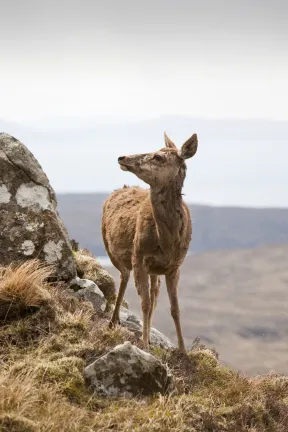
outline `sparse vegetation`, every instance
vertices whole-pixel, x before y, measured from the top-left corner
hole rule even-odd
[[[111,305],[115,303],[116,299],[116,290],[114,278],[110,274],[107,270],[105,270],[97,260],[97,258],[87,249],[79,249],[78,243],[74,240],[72,240],[73,248],[74,246],[73,253],[76,263],[76,268],[78,277],[90,280],[94,282],[99,288],[102,292],[107,301],[107,306],[106,310],[108,311],[111,309]],[[123,299],[122,306],[126,308],[129,308],[127,301]]]
[[[100,289],[103,293],[106,299],[110,302],[115,302],[116,298],[116,292],[115,283],[113,277],[109,274],[107,270],[103,269],[102,267],[95,257],[86,249],[78,249],[77,251],[73,251],[76,263],[77,275],[81,278],[89,279],[95,283]]]
[[[107,322],[95,313],[90,304],[66,295],[63,287],[51,286],[45,282],[50,270],[36,261],[29,261],[21,266],[1,269],[0,276],[0,362],[1,371],[0,382],[0,430],[5,432],[112,431],[147,431],[252,432],[286,432],[288,421],[288,378],[274,374],[252,378],[248,378],[226,367],[219,362],[217,354],[196,342],[187,355],[155,348],[150,349],[153,354],[169,365],[175,377],[176,387],[175,395],[129,400],[122,399],[108,400],[95,396],[86,388],[82,375],[84,366],[126,339],[142,348],[142,342],[126,329],[118,326],[112,330],[108,329]]]

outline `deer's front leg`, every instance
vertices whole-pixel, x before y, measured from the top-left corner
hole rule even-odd
[[[149,278],[148,273],[145,267],[142,263],[136,263],[133,268],[134,278],[135,284],[138,294],[141,298],[141,303],[143,319],[143,332],[142,337],[144,346],[148,351],[149,347],[149,339],[150,335],[149,322],[149,316],[151,304],[149,292]]]
[[[159,295],[160,289],[160,277],[156,275],[151,275],[150,278],[150,299],[151,305],[149,315],[149,336],[150,336],[152,324],[153,313],[155,308],[157,304],[157,300]]]
[[[186,350],[182,333],[180,321],[180,314],[178,300],[178,290],[179,272],[179,268],[178,270],[173,271],[166,275],[166,281],[167,289],[171,307],[171,314],[174,321],[175,326],[178,340],[178,347],[180,351],[185,353]]]

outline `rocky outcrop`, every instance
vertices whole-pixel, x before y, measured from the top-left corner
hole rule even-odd
[[[86,250],[81,249],[74,252],[76,262],[77,270],[77,275],[81,278],[87,279],[93,281],[97,285],[104,295],[105,298],[110,302],[114,302],[116,299],[116,291],[114,278],[98,263],[95,257]],[[77,242],[73,241],[73,245]]]
[[[124,344],[116,346],[112,351],[96,360],[95,362],[85,368],[84,373],[84,377],[88,386],[92,388],[96,394],[103,396],[119,396],[132,397],[138,395],[151,395],[159,393],[166,394],[172,391],[173,387],[173,383],[172,376],[164,365],[152,355],[140,349],[129,342],[125,342]]]
[[[76,276],[76,266],[67,232],[58,214],[56,197],[47,177],[40,165],[33,155],[21,142],[9,135],[1,133],[0,139],[0,265],[7,265],[13,262],[22,261],[32,258],[39,258],[48,264],[52,264],[56,270],[52,276],[58,279],[69,280]]]
[[[109,302],[105,300],[105,297],[94,282],[84,279],[77,278],[73,279],[71,283],[69,293],[82,300],[91,302],[96,312],[106,312],[114,308],[114,304],[109,307]],[[138,316],[126,308],[121,306],[120,311],[120,324],[139,336],[141,336],[143,323],[138,317]],[[175,348],[175,345],[164,335],[153,327],[152,326],[150,334],[150,344],[165,349]]]

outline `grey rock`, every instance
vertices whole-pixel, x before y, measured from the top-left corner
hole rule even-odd
[[[89,253],[89,251],[80,249],[81,250],[76,251],[75,256],[76,264],[77,276],[84,279],[88,279],[96,283],[96,284],[103,293],[106,299],[112,302],[116,301],[116,293],[115,282],[113,278],[108,271],[103,268],[96,259],[96,258]]]
[[[92,303],[94,310],[98,312],[106,310],[106,300],[103,294],[100,290],[98,286],[92,281],[85,279],[80,279],[78,276],[71,281],[69,293],[79,299],[84,301],[88,301]]]
[[[121,324],[130,330],[140,335],[142,332],[143,323],[134,313],[127,309],[121,306],[120,311],[120,320]],[[164,335],[160,332],[154,328],[151,328],[150,337],[150,341],[151,345],[154,345],[166,349],[175,348],[175,345]]]
[[[0,265],[8,265],[12,262],[19,262],[33,258],[38,258],[49,264],[53,264],[55,269],[53,277],[63,280],[70,280],[76,276],[76,266],[67,232],[57,210],[57,202],[55,193],[51,186],[47,177],[40,165],[33,155],[20,141],[5,133],[0,133]]]
[[[77,276],[70,282],[70,288],[77,292],[77,291],[87,289],[95,289],[95,293],[97,293],[100,297],[104,299],[104,295],[103,294],[100,290],[98,286],[93,281],[86,279],[82,279]]]
[[[133,345],[129,342],[125,342],[124,344],[116,346],[113,350],[98,359],[93,363],[86,367],[84,371],[84,377],[88,386],[92,388],[96,394],[103,396],[112,397],[118,396],[131,397],[138,395],[150,395],[158,393],[167,394],[173,390],[173,379],[167,368],[160,361],[150,354]]]

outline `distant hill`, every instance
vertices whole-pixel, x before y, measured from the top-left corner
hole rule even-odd
[[[190,205],[193,224],[193,237],[190,250],[194,252],[202,252],[234,248],[247,248],[284,243],[288,243],[288,209],[275,209],[271,208],[261,209],[234,207],[219,207],[196,205]],[[88,248],[95,254],[99,256],[106,255],[102,240],[101,231],[101,225],[102,205],[108,194],[92,193],[84,194],[72,193],[70,194],[58,194],[59,211],[71,237],[79,241],[81,246]]]
[[[219,353],[221,360],[233,367],[251,374],[263,373],[272,369],[280,373],[288,373],[288,316],[287,312],[288,296],[288,244],[250,249],[240,249],[212,252],[188,256],[182,266],[179,287],[179,299],[183,332],[187,345],[191,346],[193,339],[197,336],[210,347],[215,347]],[[173,322],[170,312],[170,306],[165,284],[163,279],[153,324],[158,329],[163,332],[176,343],[177,339]],[[141,305],[131,276],[125,297],[131,310],[141,316]],[[108,269],[119,284],[119,273],[113,266]]]
[[[87,248],[98,256],[102,256],[106,254],[102,240],[101,227],[102,205],[108,194],[93,193],[91,194],[58,194],[57,196],[60,216],[64,222],[70,236],[79,242],[81,247]]]

